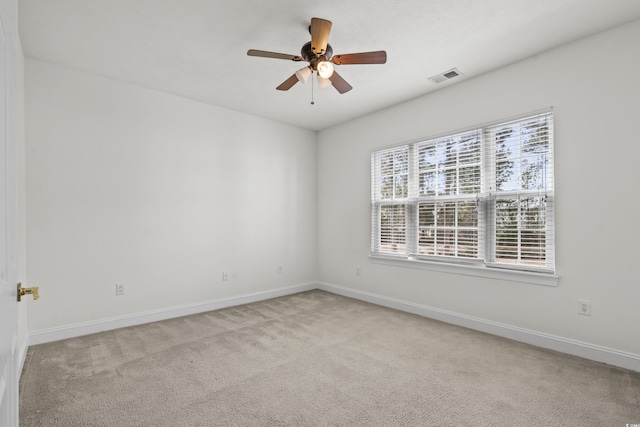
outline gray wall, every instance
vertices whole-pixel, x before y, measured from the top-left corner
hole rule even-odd
[[[38,61],[26,59],[27,266],[30,283],[41,285],[41,299],[29,307],[29,331],[33,332],[262,291],[313,282],[316,276],[316,133]],[[115,296],[115,283],[126,283],[125,296]],[[222,282],[222,272],[229,272],[229,281]]]
[[[640,341],[638,337],[638,305],[640,290],[637,274],[640,202],[638,198],[640,146],[637,134],[640,98],[638,41],[640,37],[640,20],[630,24],[578,41],[388,109],[320,132],[318,140],[318,279],[324,283],[405,301],[530,331],[640,355]],[[555,109],[556,221],[557,269],[560,279],[555,287],[374,263],[368,256],[370,247],[369,228],[370,150],[407,141],[436,135],[549,107]],[[592,306],[592,317],[577,315],[577,302],[579,298],[590,299]],[[361,267],[361,277],[355,274],[357,266]]]

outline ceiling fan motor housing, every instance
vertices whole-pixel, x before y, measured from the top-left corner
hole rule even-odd
[[[313,51],[311,45],[311,41],[302,46],[301,55],[305,60],[309,62],[313,70],[317,70],[317,64],[322,61],[327,61],[331,59],[333,55],[333,49],[328,43],[324,55],[316,55]]]

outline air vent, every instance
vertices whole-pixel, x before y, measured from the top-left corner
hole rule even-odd
[[[454,68],[443,73],[430,77],[429,79],[435,83],[440,83],[448,80],[458,76],[462,74],[460,71]]]

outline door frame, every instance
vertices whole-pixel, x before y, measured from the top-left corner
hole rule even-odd
[[[19,127],[21,123],[18,106],[20,59],[22,52],[17,31],[17,0],[5,0],[0,3],[0,101],[0,187],[0,245],[0,290],[0,425],[19,426],[19,382],[24,352],[21,347],[26,346],[26,337],[21,337],[20,318],[17,299],[17,284],[20,276],[18,258],[19,235],[18,214],[18,161]]]

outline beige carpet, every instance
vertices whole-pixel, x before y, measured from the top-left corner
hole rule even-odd
[[[247,305],[30,347],[20,382],[20,426],[410,426],[617,426],[640,422],[640,373],[592,362],[320,291],[312,291]]]

